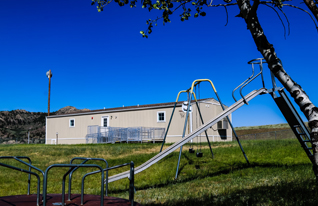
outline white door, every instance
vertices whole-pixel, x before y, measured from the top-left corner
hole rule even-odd
[[[101,133],[106,132],[108,132],[108,128],[106,127],[109,127],[109,116],[102,116],[101,121],[101,126],[100,131]]]
[[[109,116],[102,116],[101,121],[101,126],[104,127],[109,127]]]

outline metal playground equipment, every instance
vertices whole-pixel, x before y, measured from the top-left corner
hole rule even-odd
[[[119,205],[140,205],[134,202],[134,163],[132,162],[119,165],[112,167],[108,167],[108,163],[105,159],[97,158],[89,158],[77,157],[72,159],[69,164],[55,164],[51,165],[44,171],[32,165],[31,158],[24,156],[1,156],[0,159],[13,159],[29,167],[29,170],[27,170],[10,165],[0,162],[0,166],[1,166],[15,170],[29,174],[28,179],[27,195],[22,195],[17,198],[16,196],[0,197],[0,203],[6,203],[9,205],[22,206],[37,205],[35,206],[59,205],[63,206],[66,205],[65,200],[65,185],[66,177],[69,176],[69,185],[67,204],[76,205],[87,205],[85,206],[97,205],[104,206],[104,203],[111,202],[116,205],[116,200]],[[130,166],[130,171],[128,176],[129,182],[129,201],[123,199],[109,198],[107,193],[108,189],[108,171],[110,170],[119,168],[126,166]],[[51,169],[56,168],[62,168],[64,167],[69,168],[62,178],[62,195],[57,195],[47,194],[48,174]],[[85,174],[82,178],[81,191],[81,195],[72,195],[71,192],[72,174],[81,167],[97,168],[99,170]],[[87,176],[100,173],[101,175],[100,196],[96,195],[84,195],[84,181]],[[35,200],[30,193],[31,174],[37,177],[37,191]],[[42,200],[40,197],[40,176],[36,173],[31,171],[32,168],[42,174],[43,182],[43,187]],[[84,164],[89,161],[101,161],[105,163],[105,169],[96,164]],[[76,160],[84,160],[79,164],[72,164]],[[86,201],[84,203],[84,197],[88,196]],[[26,158],[28,162],[21,160]],[[95,203],[99,200],[100,204]],[[105,189],[105,195],[103,194]],[[106,172],[106,179],[105,177]]]
[[[192,103],[192,95],[196,104],[196,107],[200,117],[201,123],[204,124],[204,123],[200,109],[196,95],[194,91],[196,87],[200,85],[200,83],[204,82],[208,82],[211,86],[224,112],[225,108],[218,94],[214,85],[211,80],[207,79],[199,79],[194,81],[189,89],[181,91],[178,94],[174,106],[164,138],[160,151],[161,152],[167,136],[169,129],[174,113],[175,109],[181,93],[187,93],[187,97],[188,97],[186,104],[187,105],[186,115],[183,132],[182,134],[182,138],[184,138],[189,116],[191,101]],[[238,143],[243,154],[247,162],[248,165],[249,163],[248,158],[247,158],[243,148],[241,144],[233,126],[228,116],[226,116],[226,118],[230,125]],[[175,179],[177,179],[178,175],[179,168],[182,151],[182,147],[181,145],[180,149],[177,167],[176,172]],[[208,136],[207,132],[205,129],[205,134],[213,159],[213,153],[210,142]],[[202,153],[196,153],[197,157],[202,157]],[[243,100],[246,101],[244,97],[243,96]]]
[[[227,108],[222,112],[212,119],[203,124],[188,134],[183,136],[183,138],[166,149],[162,151],[162,147],[160,152],[155,156],[139,166],[135,168],[135,174],[139,173],[148,168],[176,150],[176,149],[180,148],[191,140],[199,135],[218,122],[244,105],[257,96],[263,94],[271,94],[289,124],[293,130],[297,138],[301,144],[305,151],[311,161],[313,161],[312,155],[312,151],[311,142],[308,130],[290,101],[284,91],[283,92],[284,88],[280,88],[276,86],[275,79],[273,75],[272,76],[273,88],[268,90],[265,87],[264,79],[263,74],[263,63],[267,63],[261,58],[257,59],[253,59],[247,63],[252,66],[253,74],[236,88],[234,90],[232,94],[238,89],[240,89],[240,94],[242,98],[237,101],[234,96],[235,103]],[[260,89],[254,90],[244,96],[242,91],[244,87],[253,81],[257,76],[261,76],[262,83],[262,87]],[[126,171],[109,177],[109,183],[124,178],[128,175],[129,171]],[[254,66],[259,64],[260,72],[255,75],[254,72]],[[240,145],[240,147],[246,160],[248,161],[243,149]],[[282,96],[279,97],[274,93],[277,92]],[[189,90],[191,95],[193,95],[193,90]],[[240,144],[238,138],[237,139],[239,144]],[[168,126],[167,130],[168,132],[169,128]],[[179,157],[180,160],[180,154]]]
[[[104,205],[104,190],[105,186],[105,196],[107,196],[108,183],[128,177],[130,182],[129,191],[129,205],[139,204],[133,202],[134,196],[134,175],[145,170],[179,148],[180,150],[177,169],[175,178],[177,178],[181,155],[183,145],[187,143],[205,131],[206,136],[212,156],[213,158],[213,153],[206,131],[207,129],[216,124],[222,119],[227,118],[242,152],[248,164],[249,162],[237,136],[233,126],[229,120],[228,116],[257,96],[263,94],[270,94],[281,111],[297,138],[310,160],[314,162],[309,132],[301,118],[286,94],[284,88],[276,87],[275,77],[271,73],[273,88],[269,89],[265,88],[263,73],[263,64],[267,62],[260,58],[248,62],[252,67],[252,75],[232,91],[232,95],[235,101],[235,103],[225,109],[211,80],[205,79],[195,80],[188,90],[184,90],[179,92],[165,135],[163,143],[159,153],[141,165],[135,168],[133,162],[124,164],[109,168],[106,160],[95,158],[76,158],[71,160],[70,164],[55,164],[48,167],[45,172],[33,166],[32,166],[30,158],[24,156],[18,157],[8,156],[0,157],[0,159],[13,159],[29,167],[29,171],[6,164],[0,162],[0,166],[9,168],[29,174],[28,187],[28,196],[30,193],[30,181],[31,175],[37,176],[37,185],[36,206],[40,205],[40,176],[36,173],[31,171],[31,168],[43,174],[43,193],[42,198],[44,206],[50,201],[50,205],[57,197],[51,195],[51,199],[47,199],[47,176],[49,171],[55,167],[66,167],[70,169],[63,175],[62,202],[54,204],[57,205],[65,205],[65,179],[69,174],[69,187],[68,200],[75,201],[76,198],[71,199],[71,185],[72,175],[79,167],[91,167],[98,168],[98,170],[87,174],[82,178],[82,188],[80,196],[80,203],[89,206],[88,202],[84,204],[84,181],[86,176],[101,173],[101,183],[100,187],[101,195],[97,197],[100,199],[100,206]],[[204,122],[198,104],[196,96],[193,90],[195,86],[203,82],[209,82],[223,109],[221,113],[208,121]],[[162,150],[171,122],[177,102],[181,93],[188,93],[187,106],[187,110],[182,137],[182,139],[176,142],[163,151]],[[192,97],[196,103],[202,124],[189,134],[185,134]],[[246,95],[243,95],[243,89],[250,83],[258,77],[260,75],[262,82],[262,87],[252,91]],[[130,170],[108,177],[108,171],[120,167],[126,166],[130,164]],[[90,160],[104,161],[106,166],[103,168],[95,164],[84,164]],[[236,100],[234,93],[239,88],[241,99]],[[254,68],[255,65],[259,65],[260,72],[255,75]],[[83,160],[82,164],[72,164],[75,159]],[[10,204],[20,206],[29,206],[25,204]],[[104,172],[106,172],[106,179],[104,179]],[[21,160],[26,158],[28,162]],[[85,195],[86,199],[90,195]],[[7,197],[0,197],[2,199]],[[4,201],[8,201],[6,198]]]

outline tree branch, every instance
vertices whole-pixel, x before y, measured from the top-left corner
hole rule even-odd
[[[227,8],[228,7],[224,6],[226,13],[227,18],[225,26],[227,26],[228,22],[228,13]]]
[[[224,4],[220,4],[212,5],[212,1],[213,2],[212,0],[209,5],[206,6],[210,7],[214,7],[225,6],[223,7],[230,6],[237,5],[237,3],[232,3]]]
[[[254,0],[254,3],[252,7],[251,12],[255,13],[256,14],[258,7],[260,3],[260,0]]]
[[[317,21],[318,21],[318,9],[314,1],[312,0],[303,0],[306,5],[311,11],[314,15]]]
[[[262,4],[270,8],[275,11],[277,15],[281,22],[284,29],[284,37],[286,40],[286,28],[283,21],[280,16],[278,12],[277,13],[276,9],[271,6],[270,6],[266,4]],[[288,26],[289,28],[289,23]]]
[[[278,8],[284,15],[288,24],[288,35],[290,35],[290,23],[287,16],[283,11],[281,8]]]
[[[308,14],[311,18],[314,23],[317,30],[318,33],[318,27],[314,19],[311,14],[307,11],[299,7],[293,5],[287,4],[283,4],[283,6],[287,6],[298,9]]]

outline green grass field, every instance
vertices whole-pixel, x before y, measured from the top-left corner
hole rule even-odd
[[[318,189],[316,185],[311,163],[296,139],[286,139],[284,140],[261,140],[243,141],[242,145],[251,164],[247,164],[236,142],[218,143],[213,143],[214,160],[212,158],[206,144],[203,145],[203,158],[198,158],[193,154],[188,153],[189,145],[184,146],[178,179],[174,180],[179,152],[176,151],[141,173],[135,175],[135,185],[136,189],[135,200],[144,205],[280,205],[318,205]],[[124,144],[90,145],[0,145],[0,156],[29,156],[32,160],[34,166],[44,170],[51,164],[60,163],[68,163],[74,157],[86,157],[105,158],[111,166],[133,161],[137,167],[158,153],[160,144]],[[0,196],[6,196],[20,194],[26,194],[27,188],[27,174],[0,167]],[[61,193],[61,182],[63,174],[66,169],[51,169],[49,176],[48,193]],[[128,179],[125,179],[109,184],[109,195],[128,199]],[[93,175],[85,179],[85,194],[99,194],[100,180],[100,175]],[[73,175],[72,193],[80,193],[81,177],[90,169],[80,169]],[[21,167],[26,169],[28,168],[13,160],[1,160],[2,162]],[[31,187],[31,192],[36,194],[36,181],[33,177]],[[110,172],[110,175],[130,169],[126,167]]]

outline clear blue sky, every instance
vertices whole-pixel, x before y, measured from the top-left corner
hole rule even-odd
[[[231,96],[231,91],[251,74],[251,67],[246,63],[250,60],[261,56],[257,50],[243,19],[233,17],[239,13],[237,6],[228,7],[229,22],[226,27],[226,14],[223,7],[205,9],[207,17],[193,18],[181,23],[178,11],[171,19],[173,21],[163,26],[160,21],[147,40],[139,32],[147,28],[146,20],[160,15],[139,7],[133,9],[112,4],[105,8],[103,12],[98,13],[95,6],[91,6],[89,0],[55,0],[7,1],[1,0],[0,5],[0,64],[1,74],[0,89],[1,93],[0,110],[24,109],[28,111],[47,111],[48,91],[48,79],[45,74],[48,69],[52,69],[51,112],[66,106],[74,106],[80,109],[97,109],[175,101],[177,93],[181,90],[189,88],[192,81],[199,78],[207,78],[213,81],[224,104],[231,105],[234,101]],[[260,5],[259,18],[270,43],[274,45],[279,58],[283,61],[284,67],[291,77],[304,88],[314,104],[318,105],[318,96],[316,91],[318,34],[313,23],[308,15],[296,9],[284,8],[291,25],[291,34],[284,40],[284,30],[275,12],[265,6]],[[252,100],[248,106],[244,106],[234,113],[233,120],[234,126],[244,126],[283,123],[285,121],[269,95],[263,95]],[[204,83],[201,87],[201,97],[215,97],[208,85]],[[261,88],[261,83],[259,78],[256,83],[244,89],[246,95],[250,90]],[[270,89],[269,69],[265,67],[265,76],[267,85]],[[282,14],[286,27],[287,23]]]

